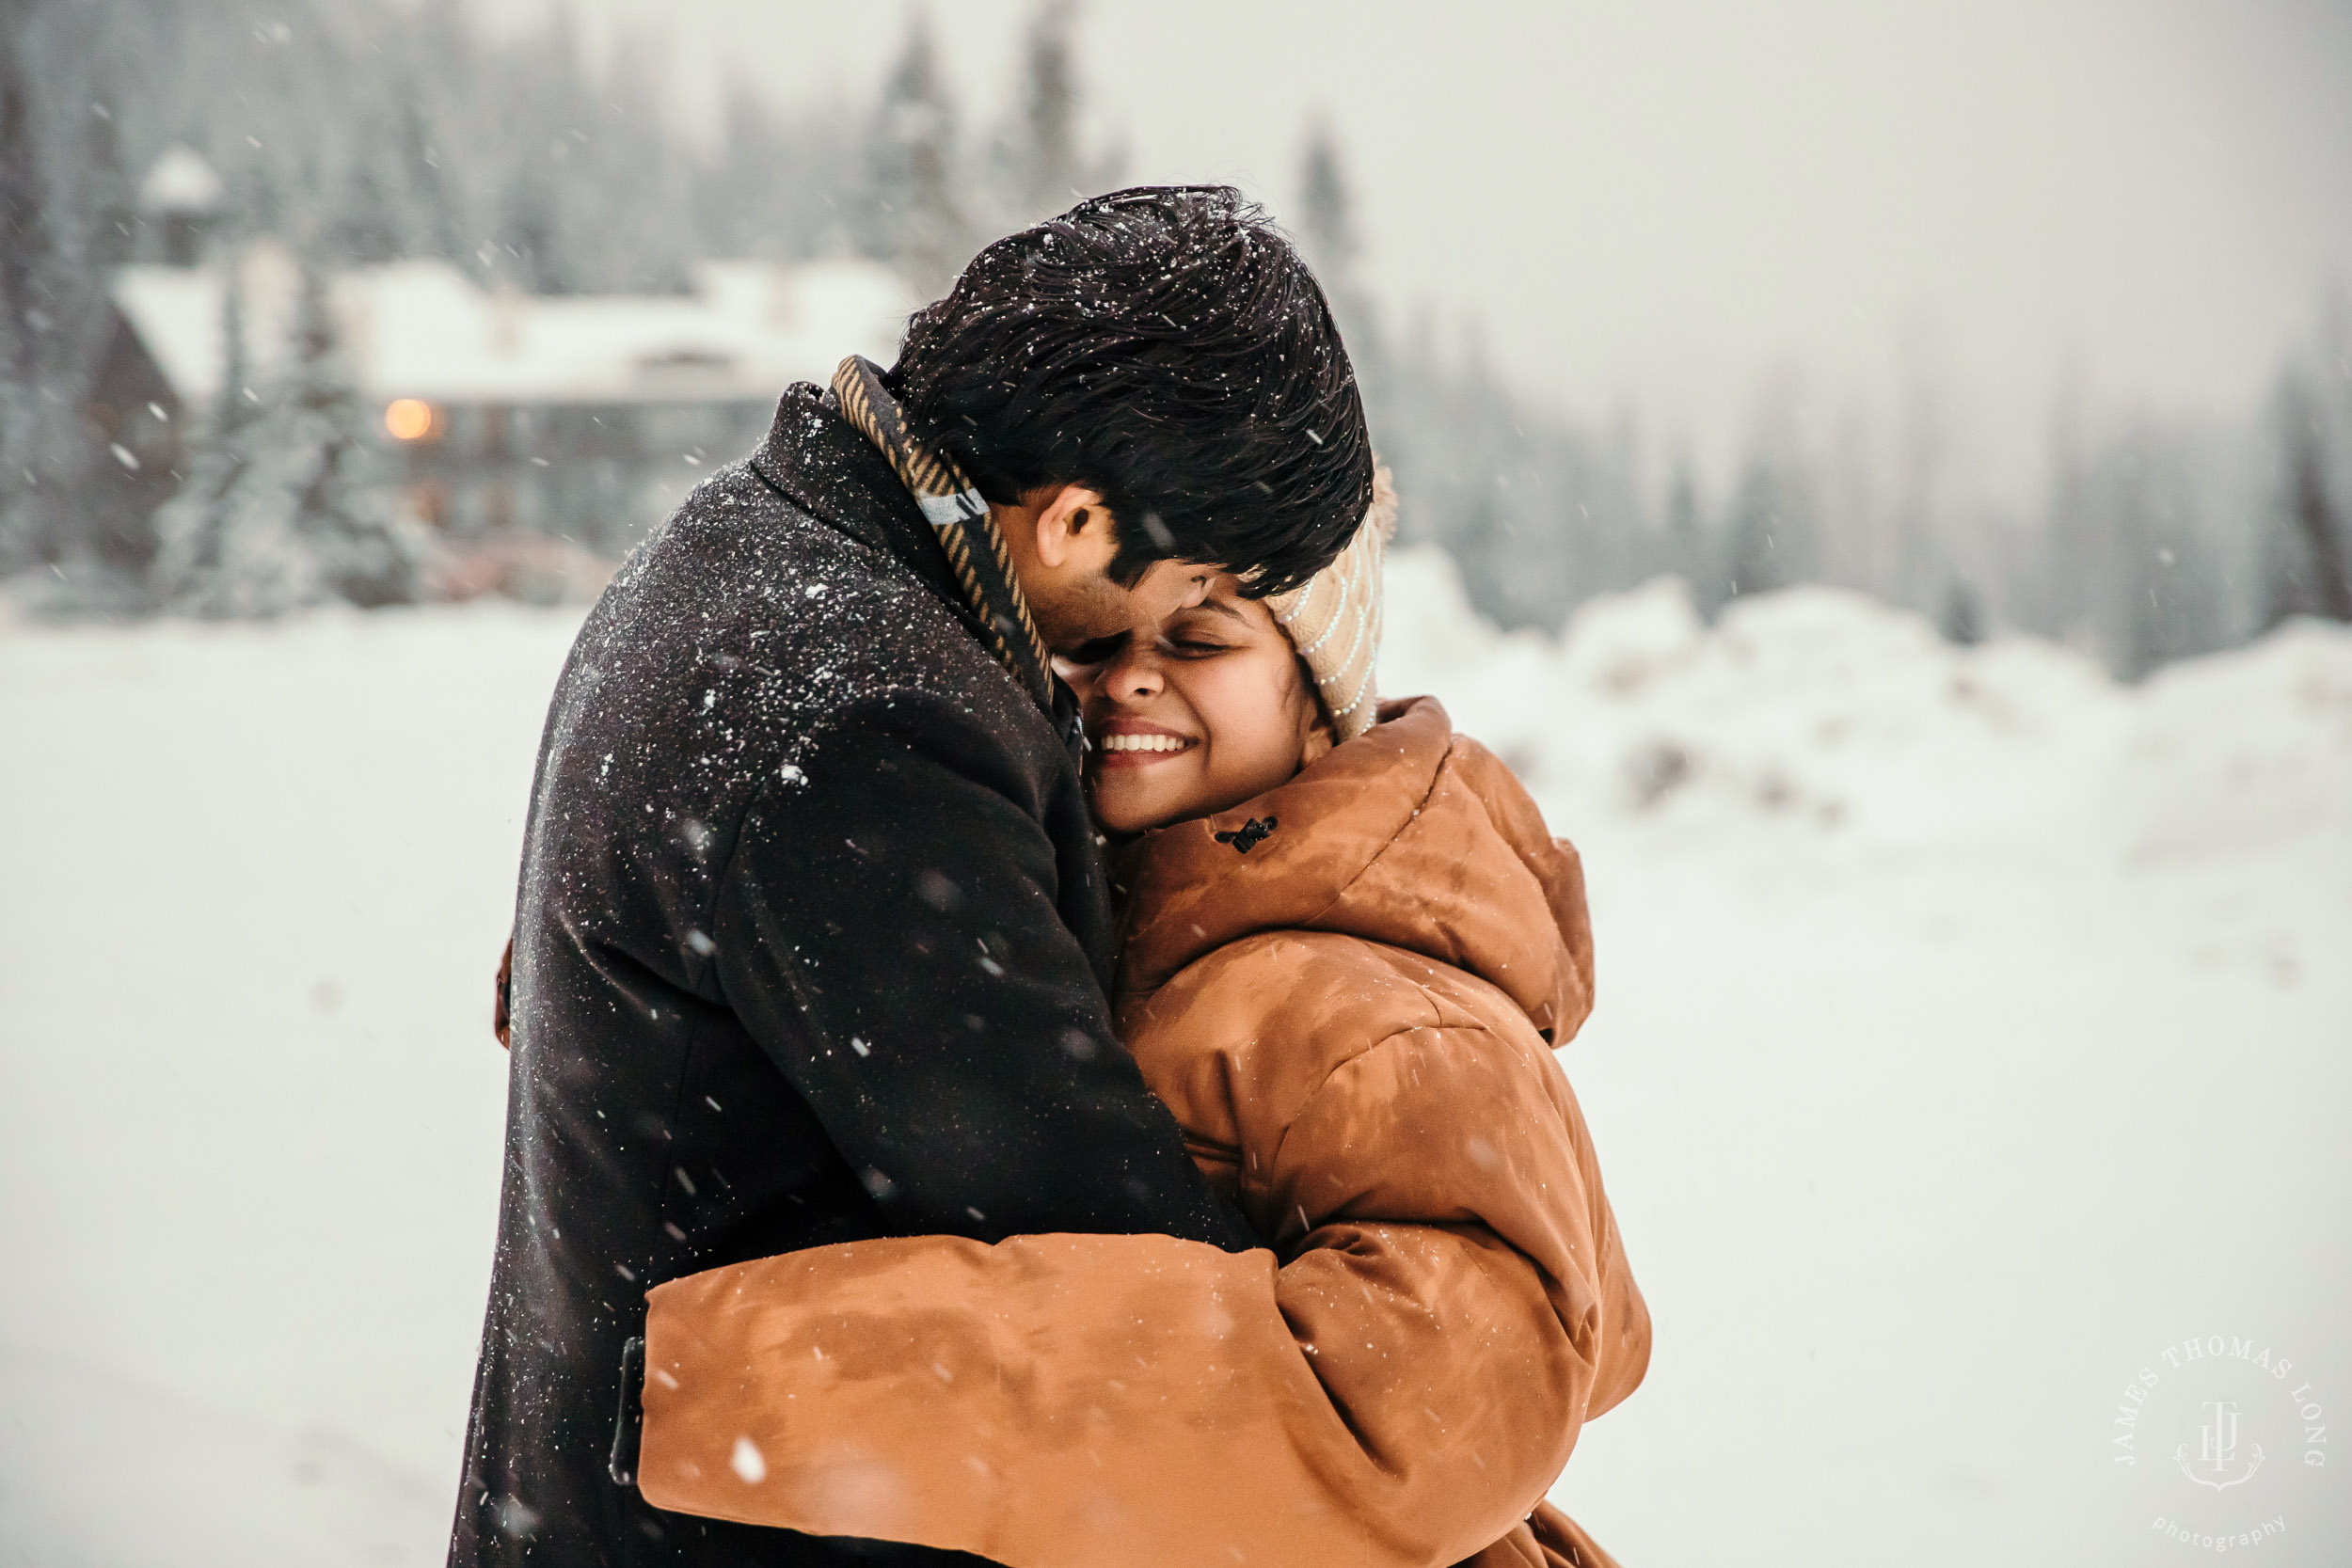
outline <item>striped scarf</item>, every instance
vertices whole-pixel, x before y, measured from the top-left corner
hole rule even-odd
[[[996,657],[1051,719],[1056,718],[1055,685],[1049,653],[1015,578],[1002,532],[993,523],[986,500],[950,456],[925,449],[911,435],[900,404],[882,384],[878,366],[854,354],[841,362],[831,382],[845,418],[882,453],[936,532],[966,599],[982,623]]]

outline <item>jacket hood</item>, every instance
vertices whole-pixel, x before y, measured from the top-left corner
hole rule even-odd
[[[1327,931],[1401,948],[1467,972],[1502,990],[1556,1047],[1571,1037],[1592,1007],[1592,945],[1580,862],[1572,847],[1550,837],[1531,797],[1497,757],[1474,740],[1454,734],[1442,705],[1426,696],[1384,704],[1376,726],[1331,751],[1284,784],[1228,812],[1147,832],[1122,852],[1117,879],[1126,896],[1120,979],[1122,1007],[1205,954],[1258,932]]]

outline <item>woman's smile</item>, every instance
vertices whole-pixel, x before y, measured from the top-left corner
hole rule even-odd
[[[1237,577],[1219,572],[1202,600],[1088,645],[1089,661],[1063,667],[1081,702],[1092,745],[1089,773],[1096,816],[1112,832],[1131,833],[1223,811],[1285,782],[1330,744],[1330,732],[1310,673],[1264,603],[1247,597]]]
[[[1133,720],[1113,721],[1095,740],[1099,754],[1098,768],[1144,768],[1193,750],[1200,744],[1198,738]]]

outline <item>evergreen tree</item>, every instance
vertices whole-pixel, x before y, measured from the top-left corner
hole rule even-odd
[[[559,239],[557,182],[548,170],[527,164],[511,170],[502,194],[495,271],[512,286],[532,294],[559,294],[572,293],[574,280]]]
[[[294,364],[254,412],[245,409],[244,388],[226,380],[217,400],[208,442],[187,482],[158,521],[165,543],[153,578],[160,608],[212,618],[268,617],[313,603],[341,600],[365,607],[411,602],[419,596],[423,541],[416,525],[398,515],[389,491],[371,481],[365,414],[338,351],[324,281],[315,263],[304,267]],[[231,281],[223,309],[224,347],[244,341],[238,289]]]
[[[5,332],[6,363],[0,370],[0,573],[35,561],[42,530],[39,467],[44,458],[41,400],[43,284],[40,263],[50,248],[47,206],[35,150],[31,63],[27,56],[33,13],[28,8],[9,26],[0,26],[0,332]]]
[[[691,173],[693,226],[713,256],[782,260],[837,252],[849,245],[849,222],[857,182],[850,150],[832,117],[792,120],[775,112],[739,77],[731,84],[721,118],[721,134],[714,151]]]
[[[1938,620],[1939,629],[1947,641],[1958,646],[1975,646],[1983,641],[1985,635],[1984,617],[1979,594],[1965,582],[1955,578],[1947,585]]]
[[[1736,489],[1724,538],[1721,592],[1733,597],[1775,590],[1815,579],[1813,568],[1812,481],[1803,460],[1792,449],[1772,442],[1750,452]]]
[[[94,266],[112,267],[131,259],[135,240],[131,183],[121,161],[118,121],[108,95],[92,100],[87,128],[87,154],[81,166],[81,186],[73,204],[88,214],[91,236],[87,256]]]
[[[1022,150],[1019,196],[1021,206],[1039,218],[1062,210],[1083,194],[1075,189],[1084,177],[1077,120],[1079,106],[1073,36],[1075,13],[1074,0],[1046,0],[1030,21],[1025,40],[1024,88],[1021,97]]]
[[[17,0],[0,32],[0,572],[42,562],[70,563],[83,584],[113,583],[144,562],[149,538],[141,517],[126,515],[107,426],[85,420],[91,377],[112,324],[104,288],[109,263],[122,253],[128,202],[114,114],[116,62],[136,55],[125,35],[129,10],[48,0]],[[103,603],[114,590],[104,585],[91,602]]]
[[[887,77],[869,128],[867,162],[869,173],[864,240],[868,253],[897,265],[922,299],[943,294],[971,252],[971,238],[957,193],[961,185],[957,119],[926,12],[917,9],[912,18],[905,44]]]
[[[1892,515],[1881,527],[1890,534],[1891,554],[1862,585],[1891,604],[1926,611],[1934,608],[1937,590],[1946,576],[1941,539],[1947,477],[1949,467],[1949,393],[1942,356],[1931,335],[1919,332],[1906,344],[1897,428],[1896,493]]]
[[[2190,474],[2189,443],[2178,433],[2136,420],[2094,453],[2087,477],[2095,551],[2092,563],[2095,640],[2118,673],[2135,680],[2169,660],[2209,651],[2227,641],[2226,609],[2221,599],[2219,564],[2201,528]]]
[[[2265,628],[2296,614],[2352,622],[2352,565],[2348,565],[2343,513],[2329,484],[2329,468],[2317,404],[2300,376],[2288,377],[2275,401],[2284,483],[2263,530],[2261,625]]]
[[[1298,232],[1302,246],[1327,293],[1352,293],[1356,283],[1356,266],[1362,248],[1355,214],[1353,198],[1343,170],[1338,145],[1328,122],[1319,120],[1311,128],[1302,163]]]
[[[2093,613],[2089,587],[2101,556],[2091,509],[2084,396],[2080,376],[2071,373],[2063,381],[2051,411],[2048,450],[2049,487],[2037,558],[2028,568],[2021,600],[2026,605],[2026,624],[2080,644],[2092,641]]]
[[[559,208],[561,247],[565,257],[596,260],[573,261],[574,286],[583,292],[681,293],[690,283],[688,264],[711,253],[691,232],[691,176],[684,151],[664,122],[653,63],[660,55],[649,40],[623,39],[601,81],[592,76],[582,61],[571,79],[575,99],[564,124],[548,145],[565,150],[551,161],[564,199]]]
[[[1702,520],[1695,476],[1688,452],[1680,451],[1674,460],[1666,505],[1663,546],[1668,571],[1681,578],[1690,589],[1694,606],[1710,616],[1720,605],[1721,595],[1715,591],[1723,574],[1715,569]]]
[[[1021,77],[1006,117],[989,138],[984,182],[974,182],[967,217],[977,221],[973,239],[1026,227],[1068,209],[1080,198],[1118,187],[1123,157],[1120,151],[1089,149],[1081,126],[1084,99],[1077,53],[1075,0],[1042,0],[1030,14],[1023,39]]]
[[[1788,546],[1791,531],[1782,473],[1763,455],[1749,457],[1737,487],[1726,535],[1721,591],[1726,598],[1775,590],[1796,580]]]
[[[222,370],[219,386],[191,445],[187,471],[174,496],[160,509],[155,519],[160,549],[150,575],[151,596],[158,608],[188,608],[199,586],[219,577],[232,533],[228,515],[230,499],[253,455],[248,435],[257,400],[249,385],[242,272],[232,257],[223,264],[219,326]]]
[[[354,159],[342,180],[342,193],[326,251],[339,260],[364,264],[381,263],[418,250],[420,237],[406,231],[402,204],[394,199],[399,184],[371,158]],[[386,135],[379,143],[389,151],[396,148],[393,138]]]
[[[1399,428],[1409,414],[1415,390],[1402,363],[1394,363],[1359,271],[1363,244],[1352,189],[1336,135],[1328,122],[1319,119],[1311,125],[1301,162],[1298,190],[1296,237],[1326,294],[1348,347],[1376,430],[1383,424]],[[1428,374],[1436,369],[1424,354],[1410,374]]]

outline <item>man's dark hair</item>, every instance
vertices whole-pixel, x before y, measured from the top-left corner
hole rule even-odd
[[[1138,187],[1088,199],[1059,216],[993,243],[969,263],[947,296],[915,314],[888,382],[919,436],[956,458],[990,500],[1007,505],[1045,485],[1075,482],[1100,493],[1119,526],[1113,578],[1131,587],[1156,560],[1172,559],[1225,565],[1260,595],[1300,585],[1346,546],[1372,496],[1373,458],[1355,376],[1325,296],[1304,261],[1260,208],[1229,187]]]

